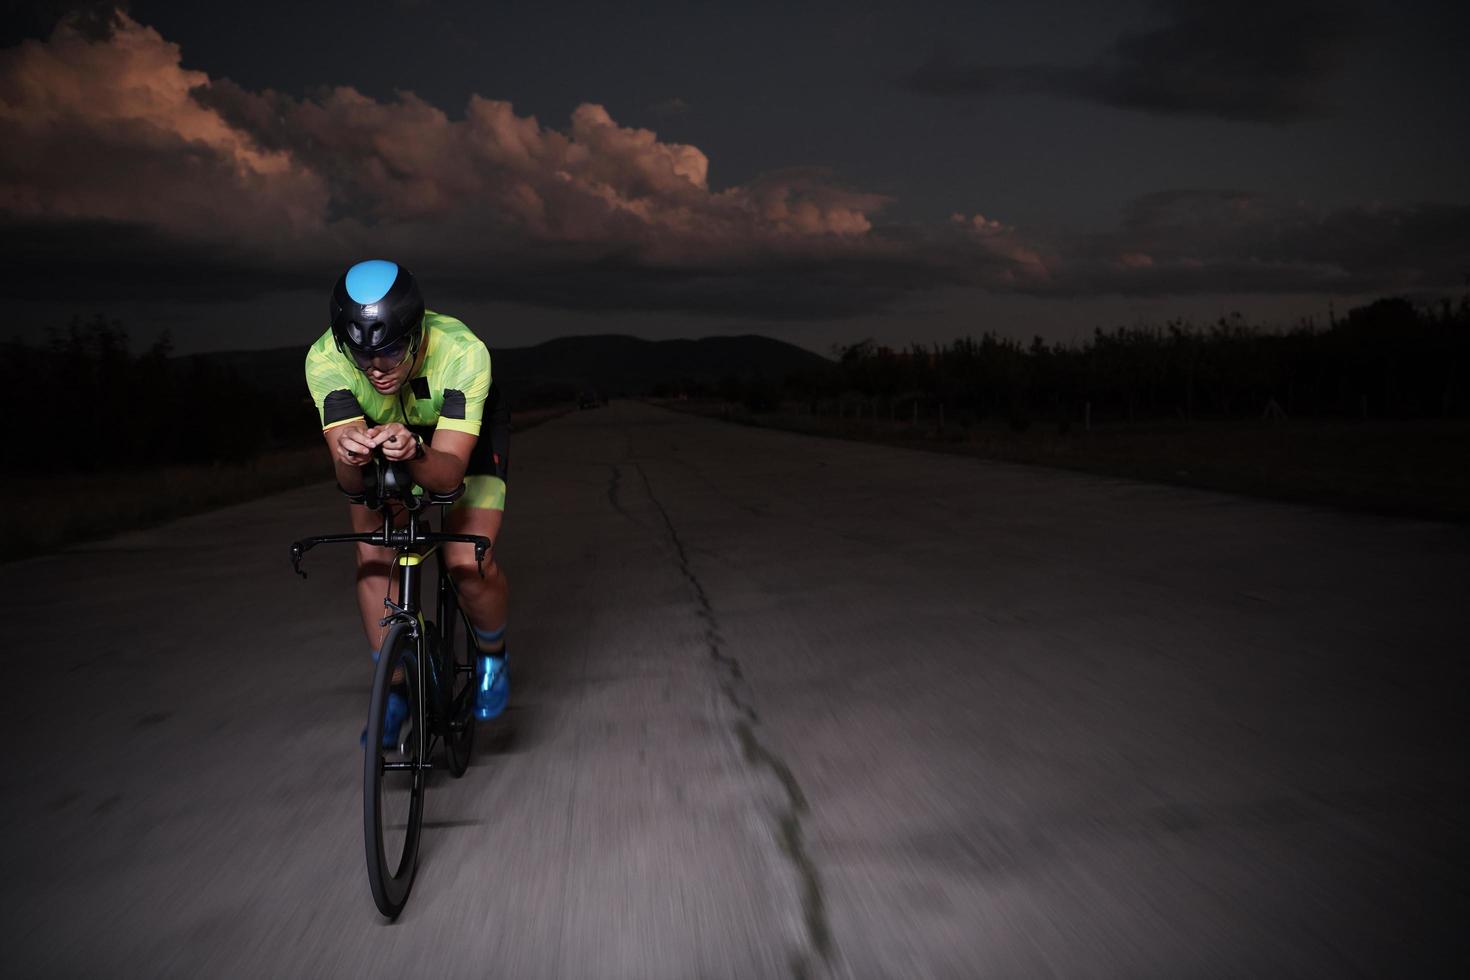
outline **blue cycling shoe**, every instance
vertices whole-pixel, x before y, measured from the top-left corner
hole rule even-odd
[[[506,658],[503,651],[495,655],[482,655],[478,658],[476,671],[477,685],[475,715],[478,720],[488,720],[498,717],[504,710],[508,701],[508,672]]]
[[[404,694],[397,690],[390,690],[388,700],[381,745],[385,749],[397,748],[402,727],[409,715],[409,707],[407,699]],[[365,727],[360,736],[360,745],[365,748],[367,731]]]

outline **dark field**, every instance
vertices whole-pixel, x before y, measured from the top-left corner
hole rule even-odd
[[[315,442],[305,447],[269,451],[242,463],[174,465],[141,470],[38,478],[34,484],[7,483],[0,493],[0,507],[6,515],[6,561],[46,552],[74,542],[96,539],[334,478],[324,446]],[[567,412],[566,407],[514,413],[513,428],[519,432]]]
[[[1060,431],[1056,424],[1035,424],[1020,432],[1002,423],[939,428],[933,420],[913,422],[816,416],[794,410],[759,413],[722,401],[658,401],[665,407],[745,424],[1014,462],[1039,465],[1392,515],[1459,522],[1470,521],[1470,421],[1269,422],[1117,423]],[[147,471],[64,477],[45,482],[40,493],[9,484],[0,496],[8,521],[9,560],[332,478],[323,450],[314,446],[266,453],[240,465],[178,465]],[[516,414],[515,426],[520,431],[568,411],[560,408]]]
[[[1086,431],[1079,425],[1033,424],[1019,431],[1004,423],[940,427],[935,419],[912,421],[863,418],[814,415],[789,405],[779,411],[755,413],[727,401],[658,401],[666,407],[745,424],[1032,464],[1392,515],[1462,522],[1470,519],[1470,421],[1219,421],[1107,423]]]

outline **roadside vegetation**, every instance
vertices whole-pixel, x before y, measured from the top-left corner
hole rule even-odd
[[[24,470],[0,485],[0,508],[6,516],[6,560],[16,559],[334,478],[305,385],[259,384],[240,372],[208,358],[174,358],[166,338],[140,353],[131,352],[127,333],[119,324],[99,318],[89,322],[75,321],[41,348],[15,342],[22,388],[45,422],[33,431]],[[575,404],[539,404],[512,414],[513,429],[520,431],[571,410]]]
[[[831,369],[789,375],[779,384],[763,377],[726,377],[716,387],[666,386],[654,392],[662,404],[740,422],[1301,501],[1448,520],[1470,520],[1470,297],[1421,309],[1402,299],[1384,299],[1318,326],[1308,321],[1287,332],[1268,331],[1233,316],[1201,329],[1182,322],[1097,332],[1083,345],[1023,344],[990,334],[930,347],[888,348],[866,341],[840,349]]]
[[[1096,331],[1085,344],[1020,343],[993,335],[897,350],[865,341],[840,348],[831,362],[767,338],[729,338],[664,347],[626,338],[570,338],[506,356],[527,359],[513,419],[517,431],[572,409],[586,387],[651,396],[672,407],[753,424],[1135,478],[1428,518],[1470,521],[1470,296],[1428,307],[1388,298],[1326,321],[1275,332],[1232,317],[1202,328],[1184,322]],[[29,432],[24,468],[0,489],[11,559],[332,478],[294,351],[174,357],[167,338],[136,354],[119,323],[77,320],[39,347],[15,341],[17,393],[42,421]],[[605,347],[614,342],[635,347],[640,370],[657,360],[664,377],[620,381]],[[605,376],[548,381],[541,376],[577,357],[581,340]],[[724,377],[691,371],[712,344],[723,362],[756,366]]]

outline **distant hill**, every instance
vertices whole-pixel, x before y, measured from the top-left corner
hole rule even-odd
[[[785,342],[757,335],[654,341],[619,335],[597,335],[554,339],[531,347],[492,349],[494,377],[509,390],[514,403],[572,396],[579,390],[590,389],[609,395],[643,395],[661,387],[676,389],[685,385],[713,387],[725,378],[763,378],[778,383],[791,374],[825,371],[835,367],[829,359]],[[180,361],[197,361],[228,369],[264,392],[289,397],[305,393],[303,366],[306,343],[298,347],[185,355]]]
[[[555,339],[533,347],[508,349],[494,353],[496,372],[525,390],[559,384],[594,388],[603,393],[645,394],[660,385],[675,386],[682,384],[714,386],[724,377],[761,377],[778,382],[792,374],[830,369],[834,363],[819,355],[776,339],[753,335],[685,340],[650,341],[627,336],[601,335]]]

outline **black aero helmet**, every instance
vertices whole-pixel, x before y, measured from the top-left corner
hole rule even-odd
[[[378,356],[399,356],[409,349],[416,349],[425,310],[424,302],[416,280],[409,270],[389,261],[376,259],[356,263],[340,277],[333,289],[330,306],[331,325],[338,350],[351,355],[360,363]]]

